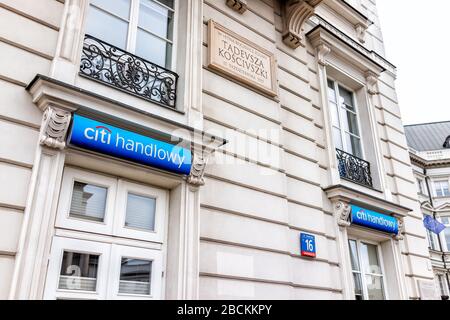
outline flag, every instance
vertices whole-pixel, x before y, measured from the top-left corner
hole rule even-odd
[[[423,223],[426,229],[430,230],[430,231],[435,233],[438,234],[443,231],[446,227],[441,223],[429,215],[428,215],[424,218]]]

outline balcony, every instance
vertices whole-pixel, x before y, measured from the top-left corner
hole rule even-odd
[[[372,180],[370,167],[370,163],[353,155],[338,149],[336,149],[337,158],[338,162],[338,167],[339,173],[341,178],[373,189],[373,184]]]
[[[169,108],[175,108],[176,102],[176,91],[178,78],[177,74],[167,69],[145,60],[114,46],[109,44],[89,35],[85,35],[81,58],[80,71],[80,76],[94,80],[110,86],[138,97]]]

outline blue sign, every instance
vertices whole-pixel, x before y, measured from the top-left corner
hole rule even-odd
[[[436,234],[438,234],[440,233],[446,228],[444,224],[441,223],[435,219],[431,216],[427,214],[423,221],[425,228]]]
[[[300,236],[301,251],[301,255],[304,256],[315,258],[316,256],[316,249],[315,236],[308,234],[301,233]]]
[[[382,231],[387,233],[398,234],[398,221],[396,218],[379,213],[363,208],[353,205],[352,204],[351,213],[351,222],[354,224],[377,230]]]
[[[190,173],[192,157],[190,150],[145,136],[125,130],[78,115],[74,115],[71,133],[69,139],[69,143],[76,146],[123,159],[132,161],[172,172],[186,175]]]

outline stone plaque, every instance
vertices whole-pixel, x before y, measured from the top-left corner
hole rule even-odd
[[[421,300],[438,300],[440,299],[439,294],[434,281],[418,280],[417,281]]]
[[[215,70],[222,72],[235,79],[259,90],[273,97],[277,95],[276,90],[276,70],[274,54],[218,24],[209,19],[208,26],[209,31],[208,40],[208,47],[209,51],[208,58],[208,67]]]

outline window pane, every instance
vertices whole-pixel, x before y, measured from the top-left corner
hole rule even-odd
[[[446,225],[450,225],[450,218],[448,217],[441,217],[441,222]]]
[[[141,260],[125,258],[122,258],[121,263],[121,268],[119,289],[119,293],[124,293],[146,295],[150,295],[151,271],[152,261]]]
[[[113,45],[125,50],[126,46],[127,37],[128,23],[121,20],[92,6],[89,9],[86,27],[86,33],[106,42]]]
[[[108,0],[91,0],[91,2],[90,3],[103,9],[104,10],[109,12],[126,20],[130,19],[129,18],[130,6],[130,0],[112,0],[114,1]]]
[[[383,285],[382,281],[382,277],[375,276],[371,276],[367,275],[366,277],[366,281],[368,294],[368,299],[371,300],[385,300],[384,293]]]
[[[157,0],[158,2],[163,4],[173,9],[174,7],[174,1],[172,0]]]
[[[107,188],[91,185],[75,181],[74,184],[72,195],[70,211],[70,216],[73,217],[102,222],[104,221],[106,202],[107,192]]]
[[[352,240],[349,240],[350,255],[351,259],[352,270],[359,271],[360,271],[359,261],[358,258],[357,245],[356,241]]]
[[[138,29],[137,38],[136,55],[137,55],[149,61],[164,67],[170,68],[171,45],[165,41],[160,39],[141,29]]]
[[[336,95],[335,91],[334,82],[330,80],[327,81],[328,85],[328,97],[329,101],[336,103]]]
[[[355,109],[353,103],[353,94],[351,91],[347,90],[340,86],[339,87],[340,103],[343,104],[345,104],[347,108],[353,111],[355,111]]]
[[[338,128],[334,127],[333,128],[333,136],[335,147],[338,149],[343,150],[343,148],[341,132]]]
[[[355,296],[356,300],[364,300],[362,286],[361,275],[356,273],[353,273],[353,282],[355,290]]]
[[[363,262],[362,262],[365,268],[365,273],[377,274],[380,275],[382,274],[380,264],[378,258],[378,253],[377,246],[369,244],[361,243],[361,257]]]
[[[450,251],[450,227],[447,227],[444,229],[444,233],[447,246],[447,251]]]
[[[65,251],[63,255],[63,259],[60,273],[60,277],[58,287],[60,289],[88,291],[96,291],[96,285],[99,260],[99,255],[85,254]]]
[[[145,29],[163,38],[167,39],[172,40],[173,36],[173,13],[167,9],[151,0],[141,0],[140,3],[139,19],[138,24],[142,29]]]
[[[347,133],[345,135],[346,139],[347,147],[348,150],[343,150],[357,157],[362,158],[362,151],[361,146],[360,139],[351,135]]]
[[[332,124],[336,127],[340,127],[339,118],[339,113],[338,108],[336,104],[330,101],[329,105],[332,117]]]
[[[127,227],[142,229],[152,231],[154,230],[155,220],[155,213],[156,199],[152,198],[145,197],[132,194],[128,194],[125,225]]]
[[[344,108],[343,110],[344,110],[345,117],[343,117],[343,119],[344,129],[351,133],[352,133],[357,136],[359,136],[359,132],[358,127],[357,118],[356,114],[353,113],[349,111]]]

